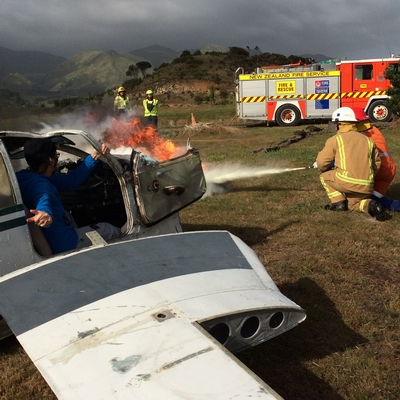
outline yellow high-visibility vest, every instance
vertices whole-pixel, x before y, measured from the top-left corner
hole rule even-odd
[[[148,99],[144,99],[146,100],[143,100],[144,114],[145,117],[152,116],[157,116],[158,110],[158,100],[156,99],[151,100],[153,101],[149,101]],[[149,104],[153,104],[153,107],[151,111],[149,110],[148,105]]]
[[[114,108],[119,109],[123,109],[130,108],[130,101],[128,96],[124,96],[126,97],[124,98],[119,95],[117,95],[114,100]]]

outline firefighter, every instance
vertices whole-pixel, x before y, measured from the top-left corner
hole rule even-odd
[[[114,100],[114,115],[117,117],[122,115],[128,110],[131,108],[131,104],[129,98],[126,94],[125,88],[121,86],[118,89],[118,91],[117,95]]]
[[[389,147],[381,131],[376,126],[372,126],[370,122],[370,117],[366,114],[362,108],[354,107],[353,110],[359,122],[357,124],[357,130],[361,132],[373,140],[379,152],[381,162],[381,166],[378,173],[374,179],[374,190],[371,198],[381,203],[386,208],[390,210],[400,212],[400,201],[391,199],[386,196],[386,192],[390,184],[393,180],[396,172],[396,166],[394,161],[391,156]]]
[[[374,189],[374,177],[379,170],[381,163],[378,150],[371,139],[359,133],[356,126],[358,121],[354,111],[348,107],[341,107],[332,113],[332,120],[337,122],[337,133],[326,141],[324,148],[318,154],[316,162],[321,172],[320,177],[321,182],[326,191],[331,203],[325,206],[325,210],[338,211],[361,211],[373,217],[379,221],[385,220],[387,216],[383,206],[370,198]]]
[[[381,161],[381,166],[378,173],[375,177],[374,182],[374,190],[373,195],[376,197],[381,197],[385,195],[387,190],[395,175],[396,171],[396,166],[391,156],[388,145],[381,131],[376,126],[372,126],[370,122],[370,117],[366,114],[362,108],[356,107],[352,108],[355,113],[356,117],[359,121],[356,126],[358,131],[361,132],[373,140],[378,150]]]
[[[144,116],[146,126],[147,125],[151,125],[157,128],[158,122],[158,100],[153,98],[153,91],[151,90],[147,90],[146,93],[146,99],[143,100]]]

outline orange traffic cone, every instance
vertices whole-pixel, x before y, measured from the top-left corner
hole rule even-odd
[[[196,126],[197,124],[196,120],[192,112],[191,114],[191,124],[192,126]]]

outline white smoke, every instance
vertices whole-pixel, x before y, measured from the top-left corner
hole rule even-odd
[[[104,132],[111,128],[113,123],[114,117],[110,115],[101,115],[101,111],[92,110],[84,107],[80,110],[59,116],[55,120],[50,123],[41,122],[42,128],[38,133],[44,133],[50,131],[67,129],[78,130],[82,130],[90,134],[100,140],[103,138]],[[135,110],[128,110],[124,115],[119,117],[119,119],[130,121],[136,117]]]
[[[101,115],[100,111],[92,110],[86,107],[82,107],[81,109],[70,113],[58,116],[53,122],[42,122],[39,124],[43,127],[39,130],[39,133],[44,133],[59,130],[80,130],[90,134],[99,141],[103,141],[104,137],[104,133],[112,128],[114,119],[113,115]],[[86,140],[76,136],[71,136],[70,139],[81,149],[87,152],[92,152],[92,147]],[[137,116],[135,110],[128,110],[125,114],[119,117],[119,119],[129,122]],[[122,148],[111,151],[115,154],[129,154],[133,150],[131,149]]]
[[[220,164],[218,165],[205,165],[204,172],[207,186],[207,190],[203,198],[217,194],[220,194],[228,191],[227,185],[231,182],[237,180],[262,177],[262,176],[274,174],[278,174],[291,171],[302,170],[306,167],[294,168],[264,167],[249,167],[238,164]]]

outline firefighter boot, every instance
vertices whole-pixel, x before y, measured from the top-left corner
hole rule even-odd
[[[387,219],[387,215],[382,204],[379,203],[374,200],[369,201],[368,209],[368,213],[377,220],[379,221],[383,221]]]
[[[348,202],[347,200],[343,200],[343,201],[338,202],[325,205],[325,210],[336,211],[347,211],[348,209]]]

